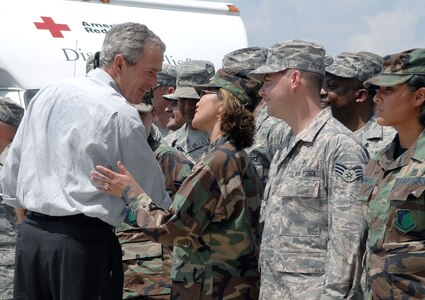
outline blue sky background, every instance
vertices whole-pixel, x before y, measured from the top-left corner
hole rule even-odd
[[[321,44],[326,48],[328,54],[334,55],[346,51],[354,52],[359,51],[368,51],[383,55],[418,47],[425,48],[425,0],[232,0],[220,2],[231,2],[239,8],[247,30],[249,46],[258,46],[269,47],[278,42],[293,39],[300,39]]]

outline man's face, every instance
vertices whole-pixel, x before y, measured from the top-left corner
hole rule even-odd
[[[183,118],[180,113],[178,105],[178,100],[176,99],[169,102],[169,106],[165,109],[169,115],[169,117],[168,122],[166,127],[171,130],[175,131],[182,127],[185,123]]]
[[[122,94],[130,103],[137,104],[141,102],[144,95],[153,87],[157,85],[157,73],[162,69],[163,55],[163,51],[157,46],[152,45],[146,47],[143,53],[135,65],[132,65],[126,61],[124,57],[120,58],[120,63],[118,63],[118,73],[116,82]]]
[[[262,87],[259,92],[259,94],[263,99],[267,106],[267,111],[270,116],[276,117],[285,120],[285,112],[291,109],[286,107],[285,103],[288,98],[288,82],[287,84],[288,79],[287,70],[286,71],[268,74],[264,77],[264,83]]]
[[[178,104],[180,113],[184,119],[185,123],[191,126],[196,110],[196,105],[199,100],[194,99],[180,98],[179,99]]]
[[[153,89],[153,104],[156,114],[155,122],[158,127],[161,128],[166,128],[168,121],[169,117],[169,113],[166,110],[166,109],[170,102],[164,99],[163,95],[167,94],[171,94],[174,92],[174,88],[166,86],[161,86]]]
[[[355,106],[358,95],[358,91],[362,88],[361,82],[354,78],[344,78],[327,73],[325,77],[324,84],[321,93],[321,103],[322,107],[331,106],[332,112],[334,116],[338,119],[338,116],[346,114],[350,110]]]

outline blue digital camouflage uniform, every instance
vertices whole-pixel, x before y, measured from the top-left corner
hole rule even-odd
[[[171,281],[170,277],[172,257],[172,248],[150,241],[137,227],[124,223],[115,230],[118,237],[123,251],[124,287],[123,299],[169,299],[171,290]],[[157,129],[154,125],[148,138],[148,142],[164,174],[166,190],[172,198],[184,180],[190,174],[193,164],[184,155],[177,150],[161,142],[161,137]]]
[[[269,116],[267,112],[267,106],[265,105],[260,109],[255,117],[256,129],[254,140],[254,144],[246,150],[257,171],[264,188],[268,180],[269,169],[273,156],[282,144],[284,139],[290,133],[290,127],[282,120]]]
[[[364,165],[369,161],[366,151],[349,130],[333,117],[330,108],[321,111],[315,118],[310,125],[296,136],[289,135],[274,157],[271,166],[268,183],[265,191],[261,215],[265,221],[260,253],[261,283],[260,299],[268,300],[275,299],[361,299],[360,279],[362,270],[361,261],[363,254],[361,245],[365,232],[365,223],[360,204],[356,198],[363,176]]]
[[[235,149],[224,136],[210,146],[209,152],[198,162],[175,196],[172,209],[168,212],[156,209],[146,194],[142,194],[130,207],[137,217],[137,222],[143,232],[152,240],[175,246],[172,270],[172,299],[257,299],[259,286],[258,257],[259,212],[260,206],[260,184],[258,176],[245,151]]]
[[[367,219],[369,231],[367,246],[367,257],[366,262],[367,284],[365,299],[425,299],[425,144],[425,131],[423,131],[416,143],[400,156],[394,159],[398,136],[376,158],[371,161],[366,170],[364,180],[359,195],[359,200],[368,202]]]
[[[364,127],[354,132],[354,134],[362,143],[366,148],[369,154],[370,158],[373,158],[377,153],[388,145],[392,141],[396,134],[396,130],[394,128],[387,126],[382,126],[376,123],[376,119],[373,115],[369,120]]]

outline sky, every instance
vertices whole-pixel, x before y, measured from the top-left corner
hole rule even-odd
[[[232,3],[238,7],[246,27],[249,46],[256,46],[269,47],[278,42],[294,39],[299,39],[317,43],[324,46],[328,54],[333,55],[343,52],[369,51],[381,55],[390,54],[417,47],[425,48],[425,0],[230,0],[218,2],[227,2]]]

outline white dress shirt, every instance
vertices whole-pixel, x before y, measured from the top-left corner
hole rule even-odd
[[[125,214],[125,201],[97,191],[90,181],[90,172],[99,164],[117,171],[116,161],[121,161],[150,197],[160,206],[167,208],[172,202],[165,192],[162,172],[147,142],[145,131],[136,109],[129,105],[119,91],[112,77],[102,69],[96,69],[83,78],[75,78],[52,84],[40,90],[31,102],[19,127],[0,175],[1,194],[6,204],[53,216],[73,215],[82,213],[91,217],[97,217],[109,224],[115,226],[121,223]]]

